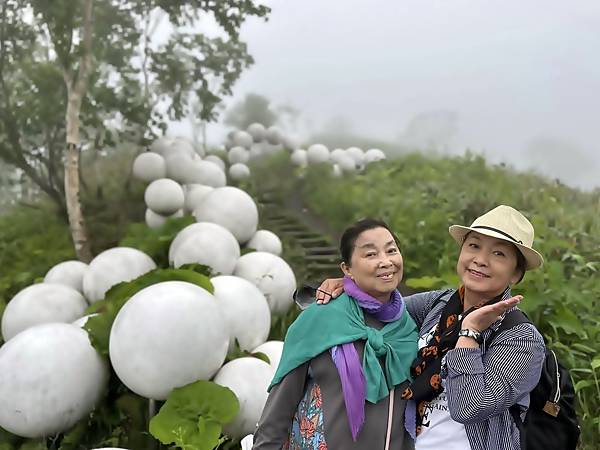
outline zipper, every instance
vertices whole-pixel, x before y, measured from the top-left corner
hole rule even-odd
[[[388,421],[387,426],[385,446],[385,450],[389,450],[390,447],[391,433],[393,419],[394,405],[394,396],[395,388],[391,388],[390,395],[388,414]]]

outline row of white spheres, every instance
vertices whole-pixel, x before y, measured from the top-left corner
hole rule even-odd
[[[337,148],[331,151],[323,144],[313,144],[307,150],[301,149],[294,150],[291,155],[291,160],[294,165],[304,167],[310,164],[320,164],[330,162],[333,164],[333,168],[334,174],[339,175],[343,173],[353,173],[362,169],[366,165],[381,160],[386,159],[385,153],[378,149],[370,149],[365,152],[361,149],[357,147],[351,147],[345,150]]]

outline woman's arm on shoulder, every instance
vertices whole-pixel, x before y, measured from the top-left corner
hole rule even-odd
[[[545,353],[545,346],[542,336],[532,324],[522,323],[497,335],[483,356],[480,348],[456,348],[449,351],[446,356],[446,364],[448,372],[446,384],[449,409],[452,419],[461,423],[474,423],[483,421],[508,409],[524,394],[531,391],[539,380]]]
[[[418,329],[420,329],[428,313],[431,311],[433,302],[440,297],[442,293],[447,292],[444,290],[436,290],[434,291],[428,291],[414,294],[404,297],[407,310],[417,325]]]
[[[296,368],[287,374],[282,381],[273,387],[270,392],[254,435],[254,439],[253,450],[280,450],[288,438],[294,415],[303,396],[310,362],[307,362]]]

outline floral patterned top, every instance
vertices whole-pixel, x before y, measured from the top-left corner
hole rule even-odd
[[[325,440],[323,416],[323,404],[321,390],[320,386],[311,379],[307,387],[306,392],[300,403],[294,416],[288,440],[281,450],[327,450],[328,448]]]

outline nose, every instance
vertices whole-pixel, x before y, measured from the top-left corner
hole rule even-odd
[[[390,258],[386,257],[384,257],[379,260],[379,264],[377,265],[381,268],[384,268],[392,266],[392,262]]]
[[[488,264],[488,262],[487,257],[484,256],[480,254],[476,255],[475,255],[473,259],[474,263],[478,266],[487,266]]]

